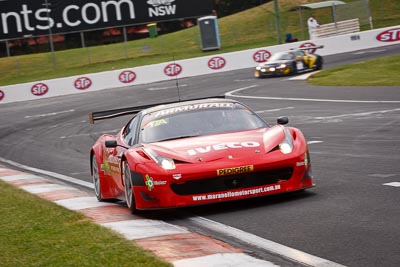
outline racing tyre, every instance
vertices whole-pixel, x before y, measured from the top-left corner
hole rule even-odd
[[[323,65],[323,61],[322,57],[318,57],[318,58],[316,62],[316,70],[321,70]]]
[[[124,187],[126,202],[128,207],[132,213],[137,213],[138,211],[136,208],[136,203],[133,191],[133,187],[131,177],[131,173],[129,165],[127,162],[128,161],[124,161],[122,165],[123,169],[123,177]]]
[[[95,194],[98,201],[103,201],[102,195],[101,192],[100,176],[99,173],[99,167],[97,163],[96,157],[94,154],[92,157],[92,175],[94,187]]]
[[[294,62],[291,67],[291,70],[290,75],[294,75],[297,74],[297,67],[295,62]]]

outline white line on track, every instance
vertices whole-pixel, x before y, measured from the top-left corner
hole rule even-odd
[[[400,182],[390,182],[392,183],[386,183],[382,185],[397,187],[400,187]]]
[[[193,217],[188,219],[189,220],[210,230],[225,234],[227,236],[233,237],[237,239],[271,252],[278,254],[291,259],[295,261],[309,266],[328,267],[335,267],[344,266],[322,258],[320,258],[312,255],[277,243],[274,242],[243,231],[211,220],[201,217]]]
[[[385,110],[366,112],[358,113],[354,113],[338,115],[333,116],[319,117],[314,117],[313,119],[321,120],[330,119],[334,119],[347,117],[362,116],[366,116],[376,114],[382,114],[389,113],[393,112],[400,111],[400,107],[396,109]]]
[[[117,132],[121,129],[112,129],[114,130],[109,130],[98,132],[85,133],[72,135],[66,136],[60,136],[61,139],[72,138],[76,137],[89,136],[100,134],[110,133]]]
[[[74,112],[76,110],[70,109],[72,110],[68,110],[56,112],[44,114],[34,115],[29,116],[25,116],[25,118],[39,118],[44,117],[53,116],[66,113]]]
[[[354,100],[326,99],[322,99],[300,98],[295,98],[273,97],[252,96],[246,95],[235,95],[235,93],[256,87],[258,87],[258,85],[252,85],[245,87],[236,89],[229,92],[225,93],[226,96],[240,98],[258,99],[275,100],[298,101],[319,102],[324,102],[345,103],[396,103],[400,103],[400,101],[395,101],[397,100],[392,101],[388,100],[389,101],[380,101],[358,100]]]
[[[323,143],[323,141],[308,141],[307,144],[314,144]]]
[[[264,113],[273,112],[285,110],[290,109],[294,109],[294,107],[284,107],[286,108],[272,109],[268,110],[264,110],[256,111],[257,114],[260,114]]]
[[[386,49],[380,49],[376,50],[371,50],[367,51],[355,52],[352,54],[358,55],[372,53],[377,53],[386,51]]]
[[[211,230],[239,239],[247,243],[280,255],[293,260],[302,264],[314,267],[344,267],[343,265],[321,258],[274,242],[257,236],[232,227],[198,216],[193,216],[187,220],[189,220]],[[54,177],[61,180],[87,187],[93,189],[93,184],[60,174],[31,167],[14,162],[0,157],[0,161],[4,162],[13,166],[30,171]]]

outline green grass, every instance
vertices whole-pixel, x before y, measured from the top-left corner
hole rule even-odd
[[[213,54],[217,54],[277,44],[277,34],[275,22],[273,1],[234,15],[218,19],[221,42],[221,49],[216,51],[202,52],[200,46],[200,35],[198,26],[173,33],[160,36],[156,38],[147,38],[123,43],[59,51],[54,52],[56,65],[53,65],[53,53],[32,54],[7,58],[0,58],[0,85],[8,85],[76,75],[152,64],[188,58],[198,57]],[[375,28],[396,25],[400,25],[400,0],[370,0],[371,11]],[[290,12],[289,8],[306,2],[302,0],[280,0],[279,5],[282,39],[288,31],[301,40],[303,36],[299,21],[299,12]],[[312,11],[319,19],[321,23],[330,23],[332,19],[329,7]],[[312,12],[306,9],[303,13],[304,21]],[[363,25],[362,29],[369,30],[368,25]],[[308,39],[306,26],[304,39]],[[310,2],[318,2],[319,0],[307,1]]]
[[[9,267],[22,266],[26,267],[47,266],[51,267],[60,266],[91,266],[171,266],[171,264],[161,261],[151,253],[140,248],[116,233],[112,231],[93,223],[81,214],[68,210],[53,203],[39,198],[10,185],[0,181],[0,259],[2,267]]]
[[[349,65],[346,65],[322,71],[314,75],[308,80],[311,84],[316,85],[341,86],[400,86],[400,55],[390,56],[357,63]]]

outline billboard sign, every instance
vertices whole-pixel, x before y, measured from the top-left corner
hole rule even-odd
[[[33,1],[29,0],[0,0],[0,40],[15,39],[25,37],[44,35],[48,35],[50,30],[54,34],[76,32],[107,28],[174,20],[186,18],[194,18],[212,14],[212,0],[88,0],[37,0]]]

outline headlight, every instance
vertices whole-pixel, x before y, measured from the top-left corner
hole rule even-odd
[[[272,72],[276,70],[274,67],[270,67],[269,70],[270,71]]]
[[[288,154],[292,152],[293,147],[288,143],[282,142],[280,145],[279,143],[279,147],[282,153],[284,154]]]
[[[170,170],[175,169],[175,164],[173,160],[168,158],[162,158],[161,163],[162,164],[159,164],[162,168],[166,170]]]
[[[292,152],[293,150],[293,141],[288,129],[287,131],[286,127],[284,130],[285,136],[285,140],[280,143],[279,145],[280,151],[284,154],[288,154]]]
[[[281,65],[276,68],[286,68],[286,64],[281,64]]]
[[[256,70],[261,70],[261,68],[262,67],[258,66],[257,65]]]
[[[173,159],[168,158],[161,156],[158,154],[152,149],[148,148],[143,148],[144,152],[161,167],[166,170],[172,170],[176,168],[175,163],[174,163]]]

